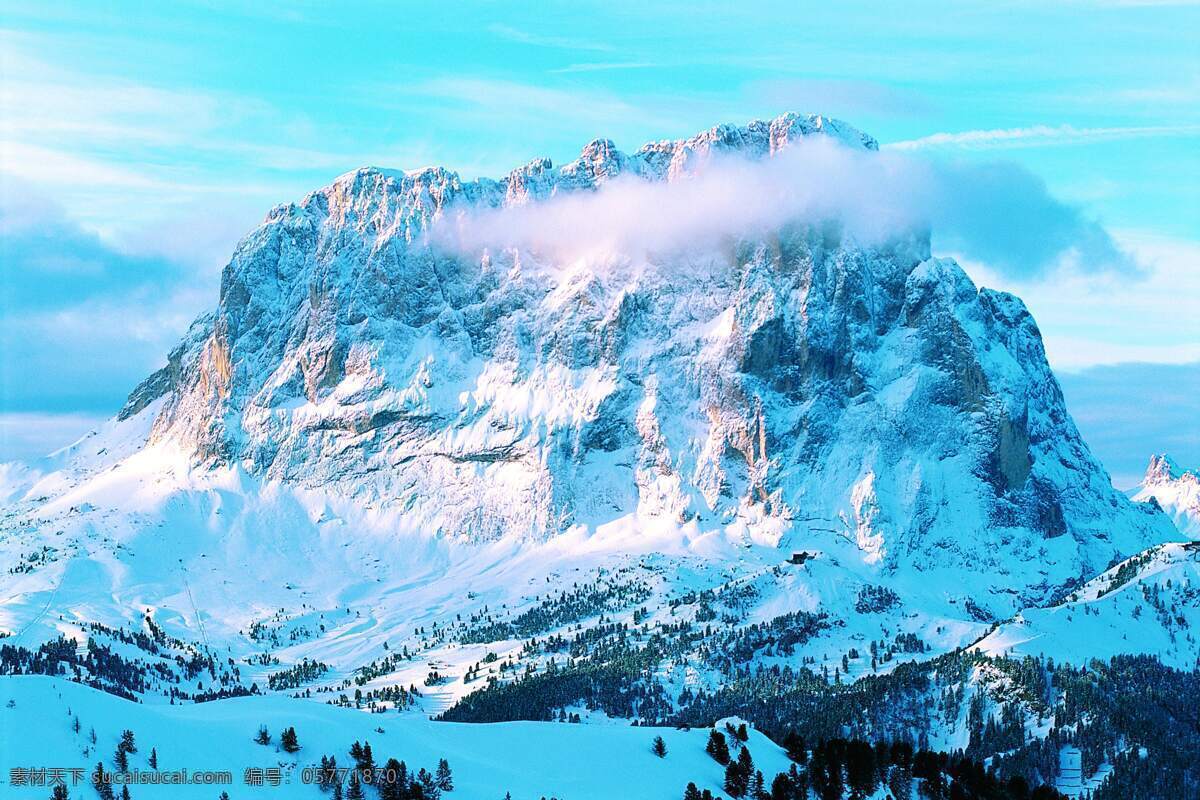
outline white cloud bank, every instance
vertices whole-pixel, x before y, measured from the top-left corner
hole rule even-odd
[[[1035,278],[1067,264],[1083,272],[1130,273],[1136,266],[1097,221],[1050,195],[1043,181],[1016,164],[936,161],[896,151],[873,152],[847,148],[826,137],[809,137],[766,160],[751,160],[730,156],[714,157],[689,176],[666,182],[619,176],[594,192],[561,194],[541,202],[499,209],[467,209],[447,215],[431,233],[434,243],[471,253],[487,248],[520,248],[564,260],[614,252],[634,258],[654,253],[707,248],[729,239],[770,233],[790,224],[836,222],[847,236],[865,246],[930,228],[938,250],[959,252],[1013,278]]]

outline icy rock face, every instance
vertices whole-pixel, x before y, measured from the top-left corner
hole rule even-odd
[[[1173,520],[1180,531],[1191,538],[1200,540],[1200,473],[1193,469],[1184,469],[1168,456],[1163,453],[1151,457],[1147,470],[1138,490],[1134,495],[1134,500],[1149,503],[1164,510]]]
[[[338,487],[370,502],[402,507],[414,527],[476,542],[511,535],[540,537],[633,514],[711,528],[747,520],[774,520],[780,546],[800,548],[829,530],[857,542],[865,561],[882,569],[967,569],[1007,594],[980,603],[998,614],[1146,546],[1169,537],[1169,522],[1116,493],[1067,414],[1034,321],[1018,298],[976,287],[955,262],[931,257],[923,235],[865,250],[831,232],[798,226],[770,237],[738,241],[706,257],[661,255],[650,265],[613,255],[601,264],[547,264],[524,252],[495,252],[473,259],[446,255],[423,244],[422,233],[451,205],[499,206],[532,203],[562,192],[592,191],[619,174],[666,182],[688,175],[723,150],[765,160],[800,136],[828,135],[851,147],[875,150],[875,140],[838,121],[788,114],[772,121],[714,128],[689,140],[653,143],[628,156],[600,139],[560,169],[538,159],[501,180],[465,181],[440,167],[407,173],[362,168],[272,214],[241,242],[224,272],[218,308],[197,321],[166,367],[135,390],[123,415],[133,415],[163,396],[151,436],[181,442],[201,464],[240,463],[256,474],[283,481]]]

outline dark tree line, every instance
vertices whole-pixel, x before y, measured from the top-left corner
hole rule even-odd
[[[361,800],[365,795],[364,787],[371,786],[377,789],[380,800],[437,800],[454,789],[453,775],[446,759],[440,759],[434,772],[421,768],[411,771],[405,761],[390,757],[381,768],[377,763],[369,742],[362,743],[355,741],[347,751],[354,766],[348,769],[340,768],[335,755],[322,756],[317,774],[317,785],[323,791],[332,793],[333,797],[348,800]]]

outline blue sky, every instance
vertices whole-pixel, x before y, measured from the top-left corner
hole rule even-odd
[[[1111,366],[1125,364],[1142,406],[1157,401],[1142,364],[1200,367],[1200,89],[1200,9],[1189,3],[1096,2],[955,4],[757,3],[606,3],[474,4],[228,4],[219,2],[0,4],[0,235],[3,245],[3,318],[0,322],[0,455],[34,453],[115,409],[134,382],[158,365],[192,316],[214,304],[219,271],[235,241],[275,203],[290,200],[363,163],[403,168],[442,163],[470,176],[502,173],[539,155],[567,161],[587,140],[606,135],[628,150],[648,140],[689,135],[717,123],[809,110],[844,118],[895,148],[934,160],[1016,164],[1043,180],[1052,195],[1100,223],[1140,266],[1130,271],[1059,270],[1033,275],[966,258],[976,280],[1020,293],[1039,319],[1055,369],[1072,375],[1105,365],[1105,379],[1080,384],[1111,387]],[[1101,453],[1121,483],[1146,459],[1127,444]],[[1148,430],[1145,452],[1171,444],[1180,460],[1200,461],[1197,435],[1170,442]],[[1195,429],[1196,405],[1168,397],[1160,403],[1172,426]]]

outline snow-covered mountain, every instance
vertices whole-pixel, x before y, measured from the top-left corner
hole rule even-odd
[[[1171,517],[1180,531],[1192,538],[1200,538],[1200,474],[1194,469],[1185,469],[1165,454],[1158,454],[1151,458],[1145,474],[1137,490],[1133,492],[1133,499],[1138,502],[1155,503]]]
[[[789,115],[767,122],[715,128],[688,140],[650,144],[630,156],[599,139],[560,169],[538,159],[503,179],[466,182],[443,168],[404,174],[369,168],[346,175],[297,203],[279,207],[240,244],[224,273],[219,306],[197,321],[164,368],[136,389],[120,418],[153,415],[150,443],[172,441],[202,466],[240,465],[251,475],[301,486],[334,488],[387,508],[403,509],[403,523],[415,530],[465,541],[554,536],[579,525],[594,528],[631,515],[708,528],[754,519],[784,548],[814,546],[818,532],[831,531],[856,541],[862,559],[882,570],[962,568],[984,578],[976,602],[997,615],[1045,598],[1065,580],[1092,575],[1126,555],[1171,536],[1166,521],[1124,502],[1078,434],[1047,364],[1036,325],[1019,299],[977,287],[953,261],[932,258],[924,234],[869,249],[802,225],[702,256],[662,253],[644,263],[610,252],[582,263],[554,264],[522,251],[485,252],[475,259],[442,254],[421,236],[438,217],[460,207],[526,204],[564,193],[594,191],[623,174],[657,182],[684,180],[722,150],[766,160],[798,138],[830,134],[850,147],[875,148],[874,140],[837,121]]]
[[[598,139],[562,168],[539,159],[499,180],[465,181],[441,167],[408,173],[362,168],[271,214],[239,244],[225,271],[217,308],[198,319],[163,368],[136,388],[110,430],[57,456],[61,469],[21,490],[30,520],[55,508],[109,508],[134,530],[159,521],[197,489],[246,481],[256,497],[239,500],[223,522],[260,546],[267,537],[249,511],[274,494],[369,509],[373,525],[407,533],[432,550],[592,536],[595,532],[667,530],[678,547],[709,533],[776,552],[829,551],[866,581],[937,594],[939,611],[982,623],[1042,602],[1143,549],[1176,536],[1167,517],[1116,492],[1069,417],[1032,317],[1016,297],[976,287],[955,262],[930,256],[928,234],[917,231],[868,248],[826,226],[796,223],[701,254],[684,250],[634,258],[612,251],[567,263],[523,250],[487,250],[472,257],[440,248],[425,235],[440,218],[467,210],[529,205],[574,193],[600,192],[618,178],[657,182],[688,181],[723,153],[767,162],[805,137],[830,137],[843,146],[873,152],[875,141],[842,122],[788,114],[768,122],[714,128],[687,140],[652,143],[629,155]],[[154,475],[159,491],[115,497],[96,489],[132,475]],[[318,529],[338,513],[303,512]],[[263,515],[293,516],[268,502]]]
[[[615,716],[662,720],[750,666],[810,671],[836,685],[970,646],[998,655],[1021,647],[1020,626],[1039,625],[1037,653],[1084,658],[1093,654],[1055,622],[1068,604],[1086,602],[1128,625],[1130,591],[1102,602],[1096,583],[1142,557],[1191,579],[1195,555],[1169,544],[1181,538],[1159,502],[1135,502],[1116,491],[1072,422],[1031,316],[1017,297],[976,286],[954,261],[932,256],[928,232],[912,230],[864,243],[834,224],[798,219],[709,247],[595,252],[568,260],[532,246],[455,250],[433,235],[442,220],[604,193],[614,185],[685,185],[726,155],[764,165],[814,136],[872,158],[876,142],[843,122],[792,114],[624,152],[599,139],[561,168],[539,159],[498,180],[464,181],[452,171],[360,169],[271,214],[240,243],[224,272],[217,308],[197,320],[163,367],[137,387],[116,419],[45,461],[0,472],[0,563],[9,573],[0,626],[26,649],[63,635],[89,644],[85,654],[61,656],[80,679],[149,701],[208,698],[213,691],[306,690],[337,702],[435,714],[519,676],[556,674],[567,652],[574,665],[640,645],[636,689],[553,705],[596,722]],[[918,735],[960,747],[968,725],[956,708],[944,721],[924,721]],[[1197,644],[1168,630],[1171,663],[1194,664]],[[1135,637],[1111,652],[1158,653],[1163,642]]]

